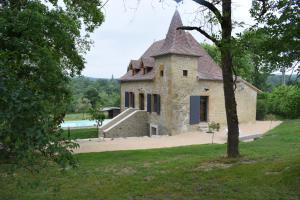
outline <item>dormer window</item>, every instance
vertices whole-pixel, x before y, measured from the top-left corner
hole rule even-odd
[[[145,74],[150,72],[152,69],[153,68],[147,67],[145,69]]]
[[[132,72],[133,77],[135,75],[139,72],[140,69],[133,69]]]

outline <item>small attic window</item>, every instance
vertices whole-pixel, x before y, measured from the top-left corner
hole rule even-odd
[[[153,68],[147,67],[145,69],[145,74],[150,72],[152,69]]]
[[[183,76],[187,77],[188,75],[188,70],[183,70]]]
[[[163,77],[164,75],[164,71],[162,70],[160,70],[160,76]]]

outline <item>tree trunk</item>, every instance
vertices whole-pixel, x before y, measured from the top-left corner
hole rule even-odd
[[[221,62],[223,78],[224,93],[225,99],[225,105],[227,121],[228,130],[227,149],[227,153],[228,157],[235,157],[239,156],[239,132],[237,111],[237,107],[235,97],[234,89],[233,72],[233,68],[231,46],[231,34],[232,30],[231,13],[231,0],[223,0],[222,3],[223,20],[221,25],[222,27],[222,31],[221,54]]]
[[[286,71],[284,66],[280,71],[282,72],[282,85],[286,85],[286,80],[285,73]]]

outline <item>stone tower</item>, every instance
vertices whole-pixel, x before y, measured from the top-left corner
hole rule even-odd
[[[189,33],[178,29],[179,27],[183,26],[181,18],[177,10],[176,10],[171,21],[169,29],[163,44],[159,51],[154,55],[156,67],[164,71],[165,76],[162,86],[166,104],[164,104],[166,117],[166,124],[169,133],[174,134],[185,129],[181,122],[186,120],[189,115],[183,111],[188,109],[188,105],[190,91],[197,80],[198,68],[198,61],[202,52],[199,45]]]

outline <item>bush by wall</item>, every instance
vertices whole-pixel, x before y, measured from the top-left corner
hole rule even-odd
[[[290,85],[286,86],[279,86],[273,89],[273,91],[269,93],[263,93],[258,95],[257,104],[256,119],[258,120],[262,120],[266,118],[266,115],[270,114],[274,114],[281,117],[286,118],[296,118],[300,117],[300,85]]]
[[[282,116],[286,118],[295,118],[300,117],[300,86],[298,85],[291,85],[287,86],[279,86],[274,89],[268,96],[268,112],[276,114]]]

